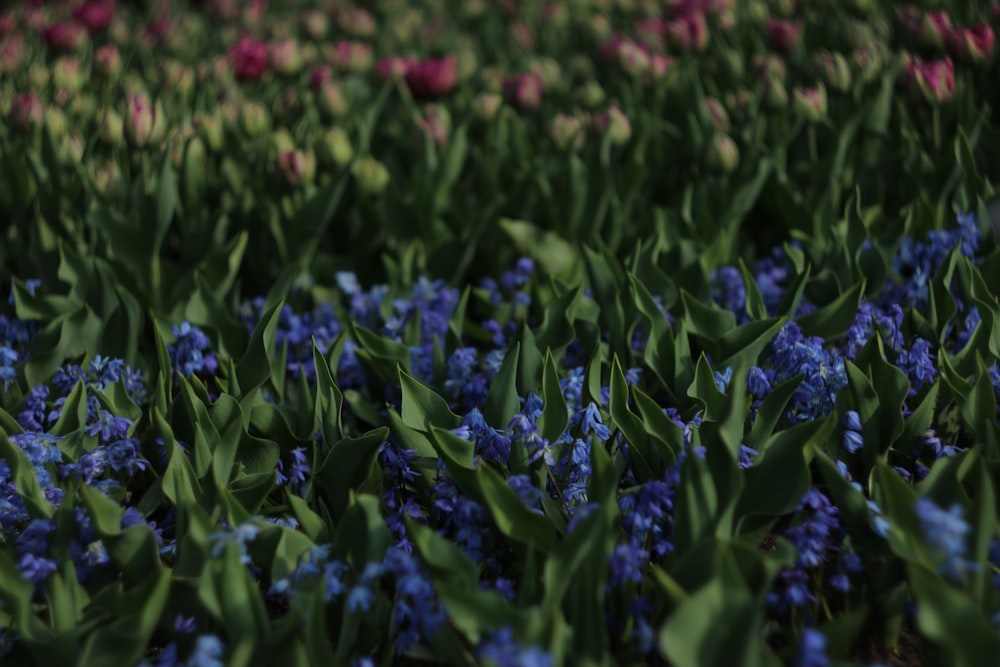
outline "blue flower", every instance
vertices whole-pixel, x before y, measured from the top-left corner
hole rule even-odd
[[[928,543],[938,556],[943,559],[939,569],[941,574],[953,580],[959,580],[965,572],[976,569],[976,564],[965,559],[966,546],[965,541],[971,529],[963,517],[964,511],[960,505],[954,504],[947,510],[942,509],[932,500],[926,497],[918,500],[914,507]]]
[[[796,662],[796,667],[829,667],[831,664],[826,652],[827,644],[827,640],[824,634],[820,631],[813,628],[805,628],[800,638],[798,652]]]
[[[477,652],[477,657],[482,664],[494,667],[551,667],[553,660],[550,654],[540,647],[524,647],[516,641],[512,628],[505,627],[498,630],[490,631],[481,639]]]
[[[844,421],[845,429],[842,442],[844,447],[851,455],[861,449],[863,445],[862,426],[860,416],[858,412],[853,410],[848,410],[844,416]]]
[[[223,667],[224,663],[221,659],[225,650],[225,646],[219,637],[213,634],[202,635],[197,638],[194,650],[188,658],[185,664],[186,667]]]
[[[610,429],[604,425],[599,407],[592,401],[582,410],[580,410],[573,414],[569,425],[579,427],[583,435],[589,435],[592,433],[598,440],[603,441],[610,439],[611,435]]]

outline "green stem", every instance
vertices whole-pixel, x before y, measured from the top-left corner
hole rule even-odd
[[[818,162],[818,153],[815,123],[809,123],[807,132],[810,163],[814,168]]]
[[[933,138],[933,143],[936,153],[940,153],[941,147],[941,126],[940,111],[939,107],[935,105],[932,110]]]

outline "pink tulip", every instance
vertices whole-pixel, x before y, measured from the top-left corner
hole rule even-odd
[[[937,104],[951,100],[954,96],[955,90],[954,67],[950,57],[946,57],[942,60],[923,62],[913,59],[907,65],[907,80],[910,86],[911,92],[917,99],[932,104]]]
[[[33,90],[31,92],[17,95],[13,100],[10,111],[10,118],[12,125],[23,130],[27,130],[41,125],[44,112],[42,103],[37,94]]]
[[[233,63],[235,77],[240,81],[252,81],[260,79],[266,71],[268,66],[268,58],[267,45],[254,39],[250,35],[245,35],[230,49],[229,56]]]
[[[59,50],[72,51],[77,49],[83,42],[86,36],[86,32],[82,25],[69,22],[51,24],[42,30],[42,36],[48,47]]]
[[[115,4],[113,0],[95,0],[86,3],[78,7],[73,13],[73,18],[79,23],[85,26],[88,31],[95,32],[107,28],[113,17],[115,9]]]
[[[770,41],[774,49],[780,52],[787,53],[791,51],[797,46],[801,39],[802,33],[802,25],[798,22],[786,20],[769,19],[766,23],[766,27]]]
[[[963,61],[977,63],[988,59],[994,51],[996,39],[993,29],[987,24],[981,24],[974,26],[952,30],[949,36],[949,49],[955,56]]]
[[[404,76],[407,87],[415,99],[429,99],[439,97],[451,92],[457,84],[457,73],[456,60],[454,56],[449,56],[444,58],[424,60],[408,67]]]
[[[508,79],[505,83],[505,88],[512,106],[521,111],[532,111],[540,107],[542,100],[542,80],[536,73],[527,72],[518,74]]]
[[[704,14],[697,13],[684,16],[667,24],[667,31],[670,43],[675,48],[683,52],[694,53],[700,53],[707,47],[709,36],[706,20]]]

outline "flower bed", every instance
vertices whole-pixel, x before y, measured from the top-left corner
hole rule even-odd
[[[939,12],[869,3],[335,3],[321,9],[218,1],[176,12],[94,0],[26,6],[0,16],[2,175],[0,351],[0,655],[15,664],[642,664],[990,664],[1000,648],[1000,526],[995,482],[1000,450],[999,261],[991,204],[998,151],[992,11]]]

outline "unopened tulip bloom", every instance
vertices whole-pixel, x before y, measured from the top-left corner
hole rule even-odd
[[[353,159],[354,151],[347,133],[340,126],[325,130],[319,143],[319,158],[322,163],[339,168],[346,166]]]
[[[824,119],[827,114],[827,98],[825,89],[823,85],[819,85],[815,87],[796,87],[793,91],[793,109],[795,113],[804,118],[810,122],[818,122]]]
[[[35,92],[31,91],[27,93],[16,95],[12,103],[9,116],[12,126],[25,131],[42,126],[44,114],[43,104]]]
[[[612,145],[619,146],[624,145],[631,137],[632,131],[630,122],[627,116],[616,106],[612,106],[604,113],[593,116],[593,126],[598,132],[602,134],[606,133],[610,138]]]
[[[331,80],[323,83],[318,93],[317,98],[318,104],[321,112],[329,118],[339,118],[345,115],[349,109],[349,105],[344,95],[340,86],[337,82]]]
[[[161,108],[158,102],[154,106],[145,94],[133,94],[128,97],[127,109],[123,122],[123,134],[131,146],[142,148],[157,143],[161,140],[165,132],[165,125]]]
[[[85,26],[88,31],[93,32],[105,29],[109,26],[114,15],[115,8],[113,0],[94,0],[85,3],[76,8],[73,13],[73,19]]]
[[[312,183],[315,176],[315,159],[311,150],[292,149],[280,151],[277,156],[277,162],[278,172],[288,186],[295,188]]]
[[[802,25],[798,22],[787,20],[769,19],[766,23],[766,27],[771,45],[777,51],[784,53],[789,53],[798,45],[801,40],[802,34]]]
[[[552,122],[551,135],[554,143],[558,150],[565,150],[570,149],[577,150],[583,146],[585,137],[585,126],[583,121],[578,117],[561,113],[557,113]]]
[[[540,107],[542,99],[542,81],[535,73],[519,73],[507,80],[505,87],[508,93],[508,98],[512,106],[521,111],[532,111]]]
[[[121,71],[122,63],[120,52],[114,44],[108,44],[100,47],[95,51],[93,58],[93,68],[96,73],[106,79],[115,79]]]
[[[946,57],[942,60],[923,62],[912,60],[907,68],[907,76],[912,94],[919,100],[932,104],[938,104],[949,101],[954,97],[955,91],[954,66],[950,57]]]
[[[43,39],[50,48],[58,50],[69,51],[75,51],[86,41],[87,35],[85,28],[79,24],[71,22],[51,24],[42,31]]]
[[[489,92],[484,92],[477,95],[472,102],[473,112],[478,119],[486,123],[492,123],[496,116],[503,102],[502,96],[498,94]]]
[[[358,7],[351,7],[340,12],[337,16],[337,24],[346,33],[354,37],[361,38],[367,38],[372,37],[376,34],[378,27],[375,17],[368,10]]]
[[[987,24],[980,24],[975,26],[957,29],[953,30],[949,36],[949,47],[952,53],[960,60],[971,63],[982,63],[992,56],[995,46],[996,39],[995,34],[991,26]]]
[[[813,59],[814,72],[830,90],[839,93],[847,92],[851,85],[851,75],[850,66],[844,56],[839,53],[824,52],[816,53]]]
[[[705,164],[711,170],[723,173],[730,173],[738,167],[740,158],[739,150],[734,140],[726,134],[716,133],[709,143],[705,155]]]
[[[374,60],[371,45],[363,42],[343,40],[326,48],[326,54],[333,67],[342,73],[365,72],[372,67]]]
[[[933,11],[925,14],[919,25],[919,31],[916,36],[920,44],[927,49],[943,51],[953,26],[946,11]]]
[[[704,15],[700,13],[693,13],[681,17],[667,24],[667,31],[669,42],[674,48],[687,53],[701,53],[707,47],[709,39],[708,27]]]
[[[267,130],[270,124],[270,118],[267,109],[258,103],[250,101],[240,107],[240,122],[243,130],[247,135],[252,137],[261,135]]]
[[[351,169],[351,173],[359,190],[363,194],[371,196],[381,194],[386,188],[390,180],[390,175],[386,166],[368,154],[354,162]]]
[[[302,59],[297,40],[292,39],[284,39],[271,43],[268,48],[268,58],[274,70],[283,75],[292,75],[296,73],[301,69],[302,63]]]
[[[254,39],[250,35],[245,35],[229,50],[229,55],[234,67],[234,75],[238,81],[254,81],[260,79],[266,71],[268,66],[268,58],[267,45]]]
[[[415,99],[421,100],[438,98],[451,92],[457,84],[457,76],[456,61],[452,55],[441,59],[428,59],[409,66],[404,76],[407,87]]]

